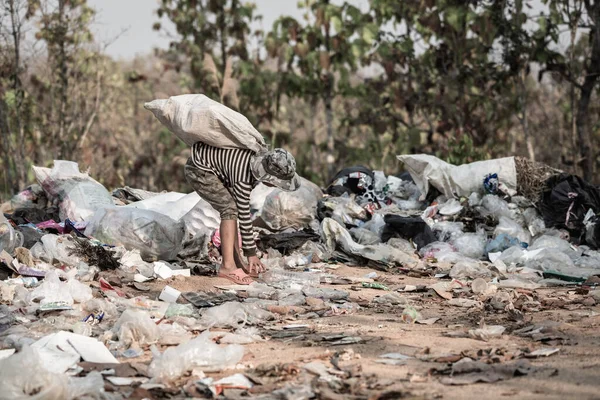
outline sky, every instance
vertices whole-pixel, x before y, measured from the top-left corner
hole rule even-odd
[[[170,41],[166,34],[152,30],[152,25],[159,20],[156,14],[159,0],[88,0],[88,4],[97,10],[97,17],[93,28],[96,38],[105,43],[109,43],[106,52],[113,57],[125,60],[151,52],[155,47],[162,48],[167,48]],[[282,15],[290,15],[296,18],[301,18],[301,13],[297,7],[297,0],[252,0],[257,6],[258,13],[264,17],[260,27],[268,31],[276,19]],[[360,7],[364,10],[367,6],[369,0],[354,0],[350,2]],[[164,17],[161,22],[170,32],[175,33],[171,24]]]

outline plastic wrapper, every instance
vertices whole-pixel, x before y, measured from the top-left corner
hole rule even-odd
[[[386,189],[387,183],[387,179],[383,171],[373,171],[374,179],[374,191],[379,194],[379,193],[383,193]]]
[[[461,222],[440,221],[434,224],[431,228],[437,236],[438,240],[443,242],[451,240],[456,238],[464,234],[464,224]]]
[[[38,167],[33,166],[33,171],[38,182],[43,188],[49,199],[57,199],[59,202],[59,213],[61,220],[69,219],[73,221],[85,221],[92,217],[97,210],[107,207],[113,207],[114,203],[111,194],[107,191],[105,187],[93,179],[86,173],[81,173],[77,163],[69,161],[55,160],[53,169]]]
[[[503,216],[499,218],[499,223],[496,227],[494,231],[494,236],[497,236],[501,234],[505,234],[510,236],[515,237],[520,241],[529,244],[531,240],[531,234],[526,230],[521,227],[518,223],[507,217]]]
[[[381,243],[381,239],[377,234],[367,229],[361,228],[352,228],[349,232],[357,243],[364,245],[370,245],[374,244]]]
[[[452,244],[457,251],[461,254],[469,258],[478,259],[482,258],[485,252],[485,249],[487,238],[485,234],[471,233],[466,233],[452,241]]]
[[[254,327],[250,327],[248,328],[242,328],[238,329],[233,333],[213,332],[212,334],[218,337],[221,344],[249,344],[257,342],[264,341],[265,340],[261,337],[258,329]]]
[[[268,227],[274,231],[278,231],[290,228],[298,230],[309,227],[311,222],[316,216],[317,203],[323,195],[317,193],[314,187],[304,184],[306,180],[302,180],[301,186],[294,192],[286,192],[279,189],[275,190],[268,195],[265,201],[261,214],[262,218]]]
[[[175,259],[181,249],[184,235],[184,223],[176,222],[168,217],[153,211],[126,207],[119,207],[110,209],[101,210],[96,213],[85,230],[86,235],[93,236],[102,242],[112,245],[123,245],[127,250],[138,249],[143,257],[167,260]]]
[[[158,381],[167,383],[175,380],[194,368],[200,368],[204,370],[219,370],[234,366],[241,361],[244,354],[244,347],[240,345],[234,344],[226,346],[220,346],[214,343],[210,338],[211,332],[207,330],[197,337],[187,342],[176,347],[167,349],[163,354],[155,354],[148,370],[150,376]]]
[[[161,334],[160,330],[147,312],[140,310],[129,309],[124,311],[113,327],[113,331],[117,333],[120,343],[127,347],[147,345],[157,342]]]
[[[72,397],[69,388],[69,380],[67,376],[63,374],[53,373],[47,370],[43,365],[37,351],[25,345],[21,351],[7,358],[0,361],[0,399],[25,400],[71,399]]]
[[[71,296],[76,303],[85,303],[93,298],[92,289],[88,286],[82,283],[76,278],[72,277],[67,281],[66,286]]]
[[[427,259],[438,259],[438,260],[448,253],[456,253],[456,249],[449,243],[443,242],[433,242],[424,247],[419,250],[419,254],[422,258]]]
[[[489,278],[493,275],[490,270],[482,264],[478,262],[466,262],[462,261],[455,264],[452,268],[449,274],[451,278],[456,279],[464,279]]]
[[[407,200],[418,201],[421,195],[421,193],[419,189],[415,183],[407,180],[403,180],[394,176],[388,176],[387,181],[388,190],[387,193],[389,197],[396,201],[401,200]]]

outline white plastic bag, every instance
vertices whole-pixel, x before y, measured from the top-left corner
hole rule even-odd
[[[39,300],[40,304],[43,305],[53,303],[59,303],[70,306],[75,302],[67,285],[61,281],[55,271],[50,271],[46,273],[43,283],[31,292],[30,300],[32,301]]]
[[[160,99],[144,104],[145,108],[151,111],[160,122],[189,146],[197,142],[202,142],[214,147],[227,148],[238,148],[247,149],[257,152],[267,148],[263,137],[243,115],[201,94],[188,94],[186,95],[173,96],[168,99]]]
[[[148,370],[150,376],[160,382],[170,382],[175,380],[185,374],[186,372],[198,367],[207,370],[219,370],[234,366],[241,361],[244,353],[244,347],[240,345],[235,344],[222,347],[214,343],[210,338],[211,332],[207,330],[191,341],[172,348],[168,348],[163,354],[155,354]]]
[[[139,249],[142,257],[149,258],[155,257],[164,260],[174,259],[181,249],[185,230],[183,222],[177,222],[166,216],[153,211],[126,207],[115,207],[115,208],[99,210],[94,216],[86,228],[85,233],[107,244],[114,245],[121,245],[130,250]]]
[[[52,234],[47,234],[42,237],[38,243],[32,247],[31,251],[32,257],[51,263],[55,260],[63,264],[71,266],[77,266],[82,260],[78,257],[71,254],[76,248],[71,238],[67,235],[60,236]]]
[[[531,235],[528,231],[523,228],[516,222],[505,216],[501,216],[499,219],[499,223],[496,227],[494,232],[494,236],[497,236],[503,233],[516,238],[520,241],[526,243],[530,243],[531,239]]]
[[[115,206],[112,197],[105,187],[93,179],[86,173],[81,173],[77,163],[69,161],[55,160],[53,169],[33,166],[33,171],[38,182],[42,187],[46,193],[49,199],[57,199],[59,202],[59,215],[62,221],[68,218],[73,221],[86,221],[100,208]]]
[[[452,245],[456,248],[459,253],[467,257],[475,259],[480,259],[484,255],[485,251],[486,240],[487,238],[485,234],[471,233],[466,233],[452,240]]]
[[[120,343],[126,347],[130,347],[133,345],[140,346],[150,344],[157,342],[161,335],[160,330],[147,312],[140,310],[129,309],[124,311],[113,327],[113,331],[117,333]]]
[[[66,375],[57,373],[53,373],[44,368],[41,360],[36,350],[26,346],[21,351],[3,360],[0,360],[0,399],[5,400],[36,400],[59,399],[70,399],[68,383],[68,379]]]

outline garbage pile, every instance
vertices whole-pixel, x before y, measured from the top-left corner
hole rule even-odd
[[[64,398],[101,397],[107,387],[127,398],[135,388],[167,392],[188,382],[196,382],[184,392],[191,397],[201,389],[217,396],[225,387],[250,388],[254,384],[239,372],[216,382],[205,373],[230,369],[244,370],[245,345],[274,338],[265,327],[289,319],[305,320],[360,312],[361,306],[350,299],[348,291],[330,287],[336,284],[358,284],[366,288],[388,290],[372,276],[345,279],[333,273],[339,264],[369,267],[392,273],[411,273],[440,279],[431,289],[452,306],[481,308],[482,302],[509,304],[502,290],[573,284],[600,274],[600,236],[597,213],[600,209],[600,191],[580,178],[530,164],[513,157],[454,167],[430,155],[399,155],[408,172],[396,177],[362,167],[347,168],[339,172],[325,191],[303,178],[299,191],[290,193],[260,185],[252,192],[251,207],[260,255],[268,270],[249,286],[217,286],[218,291],[180,291],[165,283],[195,275],[215,275],[220,261],[219,214],[196,194],[157,193],[126,187],[110,192],[71,161],[55,161],[53,169],[33,167],[37,182],[3,204],[0,219],[0,393],[7,398]],[[373,299],[377,304],[405,305],[402,321],[429,323],[395,291]],[[501,335],[505,328],[489,326],[468,333],[477,338]],[[331,346],[357,343],[351,336],[326,339]],[[455,288],[469,285],[476,299],[455,294]],[[158,282],[162,288],[158,294],[149,289]]]

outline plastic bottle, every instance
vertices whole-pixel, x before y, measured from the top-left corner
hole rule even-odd
[[[299,286],[318,286],[320,283],[320,274],[312,273],[287,271],[280,269],[274,269],[268,271],[260,276],[260,277],[265,283],[276,284],[286,287]]]

